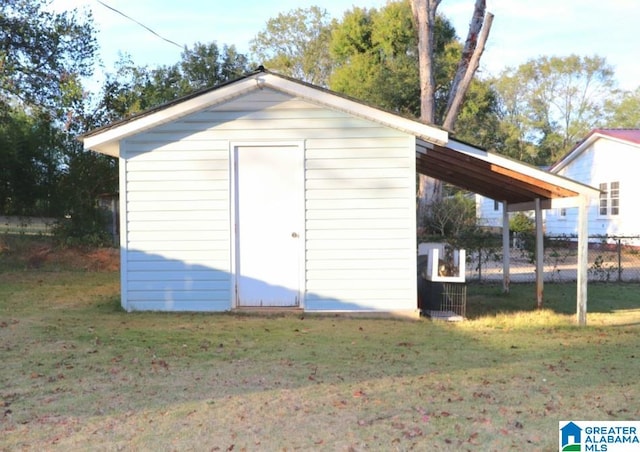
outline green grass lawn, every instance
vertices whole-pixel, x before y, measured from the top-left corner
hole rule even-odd
[[[640,285],[591,285],[589,289],[588,327],[575,326],[575,285],[546,285],[546,308],[536,312],[533,285],[513,286],[511,295],[502,295],[498,287],[469,285],[468,320],[460,323],[285,315],[265,317],[229,314],[194,314],[124,313],[119,307],[119,280],[116,272],[55,271],[39,270],[0,272],[0,450],[414,450],[557,450],[558,420],[640,420]]]

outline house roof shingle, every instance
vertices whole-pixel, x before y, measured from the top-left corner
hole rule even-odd
[[[601,138],[608,138],[627,142],[636,145],[640,145],[640,129],[614,128],[599,128],[591,130],[586,137],[579,142],[569,151],[547,169],[553,173],[557,172],[568,164],[574,159],[588,148],[592,143]]]
[[[603,135],[638,144],[640,144],[640,129],[609,129],[604,128],[600,129],[595,129],[589,134],[587,138],[595,134]]]

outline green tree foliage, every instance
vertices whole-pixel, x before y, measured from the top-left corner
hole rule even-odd
[[[626,91],[618,91],[615,96],[611,97],[606,104],[607,118],[606,126],[612,128],[640,128],[640,86],[634,91],[630,92]]]
[[[77,10],[60,13],[55,13],[47,10],[48,0],[4,0],[0,5],[0,99],[5,103],[11,100],[54,111],[58,111],[72,100],[69,96],[78,95],[79,78],[91,75],[96,45],[91,15],[81,18]]]
[[[113,239],[107,233],[106,226],[109,220],[107,213],[97,205],[98,197],[105,194],[112,196],[118,192],[118,161],[111,157],[92,152],[85,151],[80,142],[67,135],[69,141],[65,144],[66,152],[66,160],[57,185],[60,196],[63,215],[59,215],[59,220],[55,229],[56,235],[66,244],[109,245]]]
[[[215,42],[207,44],[197,43],[191,48],[186,48],[182,54],[181,61],[173,65],[152,68],[135,66],[129,58],[123,58],[118,64],[116,74],[108,74],[102,93],[100,104],[100,122],[105,123],[138,113],[200,90],[237,78],[249,70],[248,60],[246,56],[237,52],[234,46],[223,46],[221,51]]]
[[[417,37],[410,4],[408,0],[391,2],[379,10],[355,8],[345,14],[343,20],[335,26],[331,41],[331,52],[336,66],[329,80],[331,88],[387,109],[418,117],[420,105],[419,68],[417,45]],[[438,17],[436,25],[436,99],[439,116],[443,115],[452,74],[455,70],[456,58],[460,51],[460,45],[455,39],[455,31],[449,22],[443,17]]]
[[[606,102],[614,91],[615,80],[613,71],[604,58],[571,55],[567,57],[541,57],[531,60],[515,69],[509,67],[495,81],[494,85],[500,96],[502,128],[505,144],[501,152],[533,164],[542,165],[553,162],[567,151],[591,129],[599,124],[604,116]]]
[[[6,0],[0,4],[0,160],[0,214],[13,215],[41,215],[59,217],[65,212],[65,195],[61,192],[60,183],[68,166],[68,144],[82,128],[85,98],[80,79],[91,74],[96,47],[91,15],[82,15],[76,10],[56,14],[48,9],[49,0]]]
[[[254,59],[271,70],[320,86],[326,86],[333,63],[328,51],[328,44],[334,22],[330,20],[327,10],[313,6],[305,9],[299,8],[279,15],[275,18],[268,20],[265,29],[259,33],[251,42],[251,51]]]
[[[56,142],[58,134],[47,114],[28,114],[19,108],[5,109],[0,110],[0,154],[2,161],[0,168],[0,214],[25,216],[34,215],[51,215],[57,213],[56,196],[56,184],[59,174],[60,150]]]
[[[417,118],[420,114],[420,90],[419,81],[418,40],[409,0],[390,2],[380,10],[355,8],[346,13],[342,21],[335,25],[331,41],[331,50],[336,64],[330,80],[330,87],[335,90],[363,100],[386,109]],[[499,126],[497,114],[498,98],[492,87],[486,82],[474,79],[465,98],[465,102],[458,118],[456,138],[490,149],[499,148]],[[451,82],[461,55],[462,47],[450,22],[442,16],[437,16],[435,34],[435,112],[437,124],[444,118]]]

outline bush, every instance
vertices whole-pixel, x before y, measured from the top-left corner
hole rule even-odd
[[[103,209],[95,207],[96,208],[88,209],[80,214],[74,214],[59,220],[53,227],[53,234],[60,244],[64,246],[74,246],[105,247],[113,245],[113,238],[108,232],[106,228],[109,220],[109,213]]]

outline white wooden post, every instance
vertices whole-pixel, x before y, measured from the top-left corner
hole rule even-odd
[[[540,198],[535,198],[535,212],[536,234],[536,296],[537,308],[541,309],[543,305],[544,277],[544,259],[543,226],[541,205]]]
[[[578,224],[577,233],[578,231],[578,247],[577,270],[577,321],[580,326],[585,326],[587,319],[587,296],[588,276],[587,272],[588,262],[588,201],[586,195],[581,195],[579,201]]]
[[[509,293],[510,289],[510,257],[509,224],[509,220],[507,200],[502,202],[503,210],[502,239],[503,249],[503,293]]]

